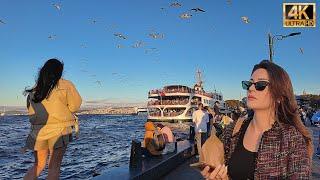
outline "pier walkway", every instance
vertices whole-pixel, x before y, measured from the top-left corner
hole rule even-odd
[[[161,158],[153,158],[152,160],[144,159],[141,167],[137,168],[130,169],[129,166],[110,169],[109,171],[105,172],[101,175],[96,177],[95,179],[161,179],[168,180],[175,179],[173,180],[186,179],[203,179],[200,172],[190,167],[189,165],[198,161],[194,154],[194,144],[187,140],[178,143],[177,152],[172,154],[165,155]],[[320,159],[314,153],[313,157],[312,172],[312,179],[320,179]],[[315,153],[318,145],[319,139],[320,127],[312,127],[307,125],[313,136]]]

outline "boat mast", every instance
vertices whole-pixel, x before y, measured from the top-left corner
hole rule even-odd
[[[202,74],[200,70],[198,69],[196,72],[196,79],[197,83],[196,81],[196,86],[199,91],[203,91],[203,87]]]

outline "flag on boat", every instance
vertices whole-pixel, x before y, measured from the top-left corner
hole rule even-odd
[[[165,96],[165,94],[163,90],[162,90],[160,91],[159,92],[160,97],[161,96]]]

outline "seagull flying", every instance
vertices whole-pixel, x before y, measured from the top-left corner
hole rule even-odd
[[[116,36],[123,39],[127,39],[127,37],[120,33],[114,33],[114,36]]]
[[[250,22],[248,17],[246,16],[242,16],[241,18],[244,23],[248,24]]]
[[[131,46],[134,48],[138,48],[144,45],[144,42],[143,41],[139,41],[137,42],[133,45]]]
[[[97,83],[100,87],[101,85],[101,81],[98,80],[94,82]]]
[[[170,6],[173,7],[178,8],[182,6],[183,5],[177,2],[174,2],[173,4],[172,2]]]
[[[7,24],[2,20],[0,18],[0,23],[3,24]]]
[[[299,49],[302,55],[303,53],[304,55],[304,49],[303,48],[299,48]]]
[[[188,19],[192,17],[192,15],[188,13],[184,13],[179,16],[181,19]]]
[[[204,12],[206,11],[200,8],[194,8],[192,9],[191,10],[191,11],[198,12]]]
[[[61,10],[61,5],[59,4],[52,3],[54,4],[52,4],[57,10]]]
[[[123,48],[123,45],[119,44],[118,43],[117,48],[121,49],[119,48]]]
[[[164,34],[156,33],[150,33],[149,36],[154,39],[160,39],[164,38]]]
[[[81,44],[81,46],[80,44],[81,48],[87,48],[86,44]]]
[[[157,48],[148,48],[150,49],[146,49],[145,52],[147,54],[150,52],[157,52]]]
[[[56,38],[56,35],[50,35],[49,34],[48,39],[52,40]]]

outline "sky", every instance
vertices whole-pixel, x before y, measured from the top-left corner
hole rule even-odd
[[[224,99],[238,99],[245,96],[246,92],[241,89],[241,81],[249,79],[252,67],[264,59],[269,59],[267,33],[286,35],[293,32],[301,32],[301,35],[287,38],[281,41],[275,41],[274,48],[274,62],[283,67],[290,75],[295,93],[300,94],[305,90],[309,93],[320,94],[319,62],[320,32],[318,23],[316,28],[284,28],[282,22],[282,1],[258,0],[244,1],[232,0],[230,5],[226,0],[184,0],[179,1],[157,0],[118,0],[114,1],[88,0],[63,0],[57,1],[35,0],[22,1],[14,0],[0,0],[0,7],[0,29],[0,106],[25,106],[25,97],[21,94],[26,87],[33,87],[39,69],[49,58],[58,58],[64,62],[64,78],[72,81],[79,91],[85,102],[146,102],[148,90],[160,88],[166,85],[177,84],[193,86],[195,82],[195,73],[198,68],[202,71],[205,90],[210,91],[216,90],[222,92]],[[206,12],[192,12],[192,18],[182,19],[180,15],[198,6]],[[243,23],[241,16],[249,17],[249,23]],[[182,7],[175,7],[169,6],[175,2],[179,2]],[[152,38],[149,33],[159,33],[158,38]],[[120,32],[126,39],[113,35]],[[317,8],[317,19],[319,22],[319,2]],[[60,10],[56,7],[52,4],[59,4]],[[303,47],[303,54],[299,49]],[[292,2],[305,2],[301,0]]]

